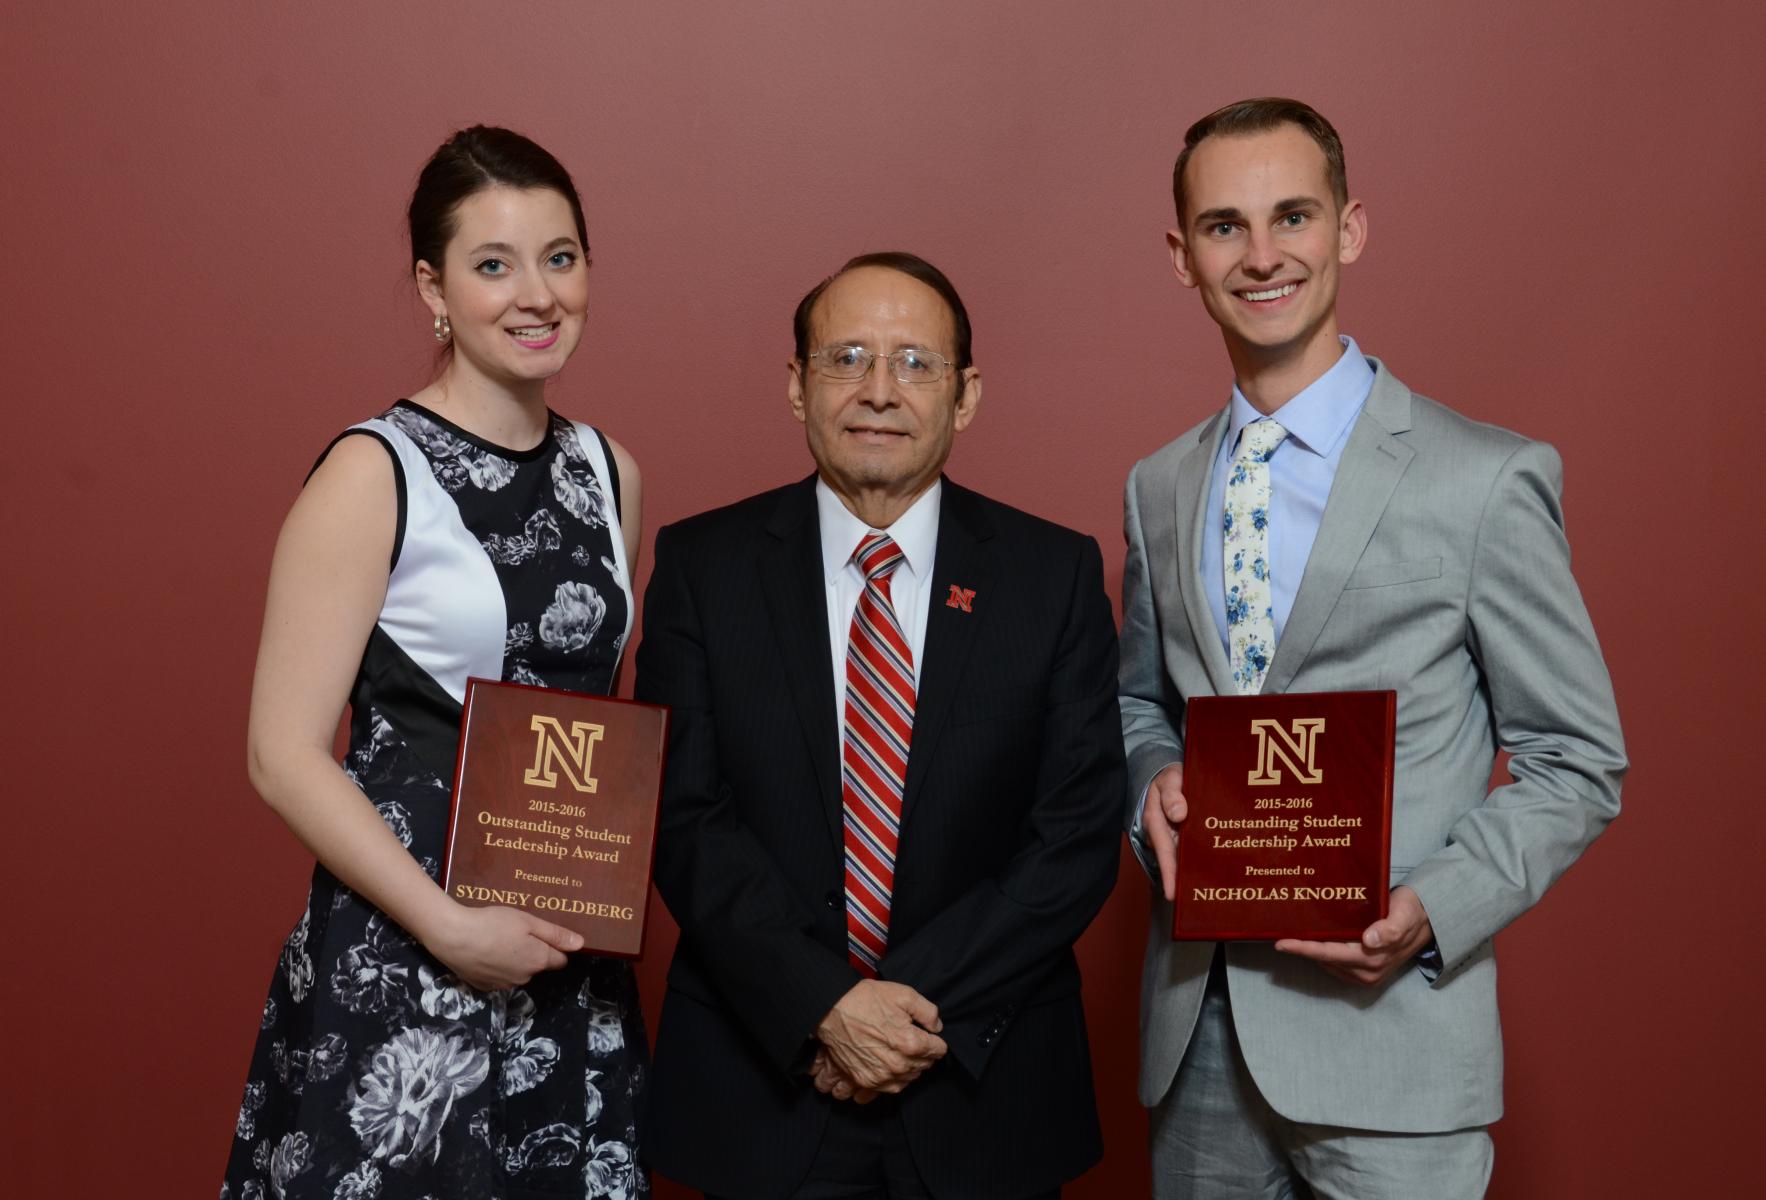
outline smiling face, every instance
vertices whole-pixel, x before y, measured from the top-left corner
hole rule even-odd
[[[892,523],[938,477],[949,456],[955,434],[968,426],[980,404],[981,384],[977,368],[955,369],[954,322],[949,308],[934,289],[896,270],[863,266],[840,275],[821,294],[810,317],[811,351],[837,346],[860,346],[877,355],[866,375],[856,380],[831,380],[817,370],[815,361],[792,360],[788,396],[794,416],[805,425],[808,444],[822,478],[856,515],[877,529]],[[895,378],[884,356],[909,348],[933,352],[953,361],[941,379],[931,383],[903,383]]]
[[[1290,369],[1316,379],[1340,356],[1335,310],[1340,268],[1359,257],[1366,235],[1365,215],[1358,200],[1340,206],[1333,197],[1327,162],[1322,148],[1299,126],[1285,124],[1255,134],[1210,136],[1196,145],[1185,170],[1185,223],[1168,234],[1176,274],[1184,286],[1197,289],[1211,318],[1220,326],[1241,382],[1269,368]]]
[[[450,370],[468,372],[506,387],[528,386],[558,373],[575,349],[582,334],[588,298],[587,266],[571,206],[562,194],[547,188],[524,189],[497,185],[474,192],[459,203],[454,212],[454,232],[446,246],[441,265],[419,262],[415,270],[419,290],[432,312],[446,316],[452,328],[455,355]]]

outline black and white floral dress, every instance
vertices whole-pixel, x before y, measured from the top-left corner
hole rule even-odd
[[[320,867],[315,869],[308,905],[284,947],[265,1006],[221,1196],[226,1200],[516,1199],[534,1196],[640,1198],[650,1190],[637,1160],[635,1117],[648,1046],[630,964],[581,954],[523,987],[485,994],[464,985],[396,924]],[[631,622],[632,605],[610,452],[594,429],[552,415],[549,436],[531,452],[514,452],[483,441],[415,404],[405,401],[345,433],[378,438],[393,458],[398,489],[398,530],[386,598],[354,684],[347,772],[430,875],[438,874],[465,680],[473,675],[603,694],[610,689]]]

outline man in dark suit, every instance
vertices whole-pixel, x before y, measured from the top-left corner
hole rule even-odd
[[[656,866],[657,886],[681,929],[656,1042],[644,1139],[647,1161],[661,1173],[723,1197],[1025,1197],[1052,1194],[1101,1156],[1074,944],[1113,887],[1117,852],[1113,819],[1125,778],[1115,690],[1116,642],[1095,541],[964,490],[941,475],[955,435],[972,422],[982,397],[965,308],[942,272],[910,254],[857,257],[798,305],[788,396],[818,469],[814,477],[661,529],[645,605],[636,694],[673,710]]]

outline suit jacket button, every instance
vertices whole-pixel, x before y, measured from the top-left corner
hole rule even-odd
[[[842,906],[843,898],[842,893],[831,890],[825,894],[825,903],[831,909],[837,909]]]
[[[981,1033],[978,1037],[978,1044],[984,1048],[990,1046],[995,1037],[991,1030]]]

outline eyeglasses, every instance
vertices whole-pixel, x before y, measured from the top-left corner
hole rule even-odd
[[[859,345],[838,345],[825,347],[810,354],[821,374],[835,380],[858,380],[867,376],[874,360],[883,357],[895,379],[908,384],[929,384],[943,378],[951,362],[939,353],[911,348],[898,350],[883,356]]]

